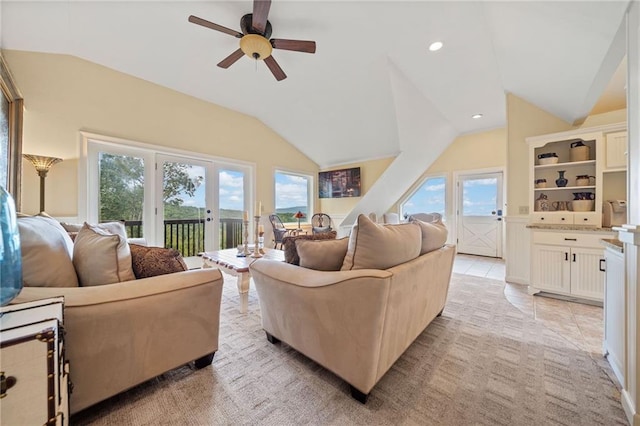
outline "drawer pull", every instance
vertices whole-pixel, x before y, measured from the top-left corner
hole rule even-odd
[[[565,252],[565,261],[568,261],[568,252]]]
[[[583,218],[584,221],[588,221],[588,218]]]
[[[565,241],[577,241],[577,239],[575,238],[564,238]]]
[[[603,268],[603,262],[607,263],[605,259],[600,259],[599,262],[599,270],[602,272],[606,272],[606,270],[607,269]]]
[[[566,219],[563,217],[560,219],[563,221]]]
[[[5,372],[0,372],[0,398],[4,398],[7,394],[7,391],[16,384],[17,380],[14,376],[10,376],[6,377],[4,373]]]
[[[572,256],[573,258],[573,260],[571,261],[576,262],[576,255],[574,252]]]

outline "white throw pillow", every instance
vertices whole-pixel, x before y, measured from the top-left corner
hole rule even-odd
[[[72,261],[73,249],[73,243],[67,233],[56,220],[42,216],[29,216],[18,218],[22,259],[24,285],[30,287],[78,287],[78,281]]]
[[[131,254],[126,238],[122,236],[118,229],[114,229],[115,232],[111,232],[103,227],[89,225],[85,223],[76,236],[74,247],[73,261],[81,286],[93,286],[127,281],[135,279],[132,267]]]

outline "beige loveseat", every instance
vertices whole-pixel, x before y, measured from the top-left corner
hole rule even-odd
[[[271,344],[282,341],[336,374],[350,384],[352,396],[364,404],[372,388],[434,318],[442,313],[446,300],[456,247],[446,244],[446,228],[440,223],[433,224],[420,222],[396,225],[379,225],[360,214],[348,240],[296,241],[300,265],[261,259],[252,264],[251,269],[259,296],[263,327]]]
[[[23,245],[23,279],[27,285],[11,303],[17,303],[64,295],[65,352],[70,364],[70,376],[73,388],[70,398],[70,412],[74,413],[174,368],[195,361],[195,366],[200,368],[210,364],[218,347],[219,320],[223,277],[218,269],[205,269],[179,272],[95,286],[85,281],[86,286],[59,286],[72,279],[68,267],[61,271],[61,264],[65,262],[64,248],[69,242],[52,219],[25,219],[29,224],[20,228]],[[109,255],[92,247],[91,255],[84,262],[88,269],[99,267],[107,268],[98,257],[105,258]],[[50,270],[51,274],[34,273],[28,268]],[[41,252],[57,245],[58,249],[46,256]],[[41,241],[27,241],[35,235],[41,235]],[[122,239],[110,238],[124,247]],[[54,272],[64,279],[55,280]],[[32,254],[37,254],[38,258],[28,259]],[[121,274],[122,264],[116,270]],[[34,264],[38,260],[45,265]]]

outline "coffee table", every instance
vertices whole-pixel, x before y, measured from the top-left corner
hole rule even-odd
[[[250,271],[249,266],[258,259],[250,256],[244,257],[236,257],[238,252],[236,248],[223,250],[204,252],[202,254],[203,264],[203,268],[218,267],[227,273],[237,277],[237,286],[240,298],[240,313],[246,313],[248,308],[248,296],[250,284]],[[260,258],[275,260],[284,261],[284,252],[281,250],[264,248],[265,254]]]

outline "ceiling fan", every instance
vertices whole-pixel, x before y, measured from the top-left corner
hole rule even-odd
[[[311,53],[315,53],[316,47],[315,41],[280,39],[269,39],[272,33],[272,27],[267,18],[272,0],[253,0],[253,13],[245,14],[240,21],[241,32],[236,31],[192,15],[188,17],[189,22],[231,35],[240,39],[240,48],[217,64],[221,68],[228,68],[245,55],[256,60],[263,60],[276,79],[280,81],[287,77],[271,54],[273,49],[278,49]]]

